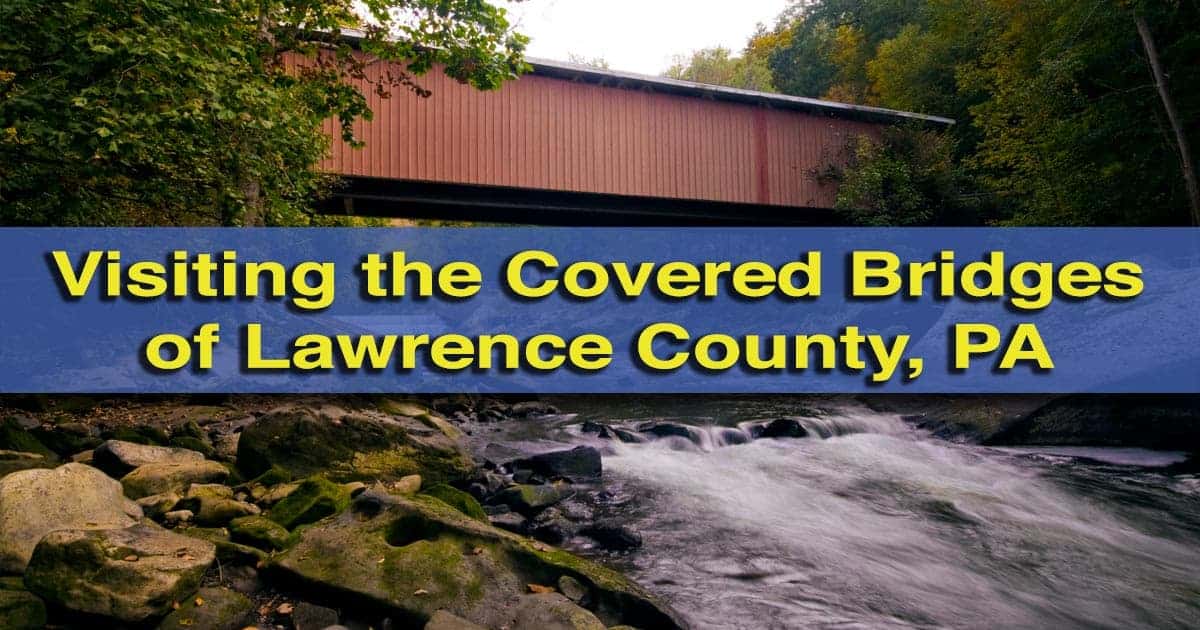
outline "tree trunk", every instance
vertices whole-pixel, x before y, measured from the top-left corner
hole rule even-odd
[[[265,225],[264,206],[261,196],[261,187],[258,182],[248,181],[242,184],[242,189],[245,209],[242,224],[245,227],[260,227]]]
[[[1156,86],[1171,126],[1174,132],[1177,148],[1180,155],[1181,168],[1190,204],[1192,224],[1200,227],[1200,189],[1186,133],[1168,88],[1154,39],[1147,22],[1141,15],[1135,14],[1134,19],[1153,74]]]

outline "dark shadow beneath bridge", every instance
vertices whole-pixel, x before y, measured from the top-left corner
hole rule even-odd
[[[391,218],[403,218],[555,226],[830,226],[845,223],[831,209],[781,206],[544,190],[361,177],[345,177],[332,196],[320,204],[319,209],[323,214]]]

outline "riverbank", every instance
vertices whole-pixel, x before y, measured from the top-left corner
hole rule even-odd
[[[351,397],[246,397],[198,400],[144,397],[95,401],[82,398],[17,400],[0,426],[0,571],[0,625],[9,628],[149,627],[204,629],[353,627],[358,628],[533,628],[685,627],[678,615],[639,585],[608,568],[536,540],[494,526],[473,491],[492,486],[490,494],[477,493],[491,511],[539,507],[512,475],[495,472],[496,464],[475,461],[455,423],[418,401]],[[572,480],[556,477],[534,492],[570,494]]]

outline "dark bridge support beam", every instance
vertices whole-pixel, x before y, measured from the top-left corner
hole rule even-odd
[[[368,217],[432,219],[556,226],[670,226],[693,225],[757,226],[823,226],[840,224],[839,218],[830,209],[718,202],[558,191],[361,177],[345,177],[331,198],[318,205],[323,214]]]

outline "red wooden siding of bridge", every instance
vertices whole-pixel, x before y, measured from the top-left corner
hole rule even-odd
[[[375,120],[355,126],[366,148],[354,150],[337,139],[325,168],[339,174],[392,179],[511,187],[529,189],[801,207],[831,207],[836,190],[816,183],[811,172],[837,159],[849,135],[869,133],[885,122],[857,120],[863,111],[852,111],[853,116],[745,101],[725,95],[685,94],[678,89],[699,86],[578,69],[573,81],[567,65],[543,66],[494,92],[479,92],[433,71],[420,82],[434,94],[424,99],[402,91],[384,100],[367,88]],[[375,64],[370,71],[378,75],[382,64]]]

